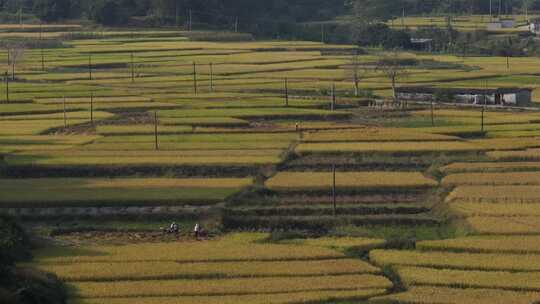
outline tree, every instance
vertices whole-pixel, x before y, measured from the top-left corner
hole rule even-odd
[[[34,14],[43,20],[49,22],[61,20],[69,17],[71,6],[75,1],[71,0],[35,0],[33,8]]]
[[[125,10],[121,7],[117,1],[113,0],[100,0],[102,1],[97,1],[93,8],[93,14],[92,12],[93,19],[105,25],[118,25],[123,24],[127,22],[128,17]]]
[[[17,63],[22,60],[25,51],[26,45],[22,42],[12,42],[14,43],[10,43],[6,44],[6,46],[8,57],[8,65],[11,66],[12,70],[12,80],[15,80],[16,75],[15,72]]]
[[[407,71],[403,63],[400,59],[397,51],[393,51],[393,52],[385,54],[379,59],[376,65],[376,71],[379,71],[386,78],[390,80],[393,94],[394,101],[397,101],[397,96],[396,91],[397,81],[407,75]]]
[[[354,38],[357,44],[361,46],[381,46],[387,49],[391,49],[402,48],[402,49],[411,48],[411,37],[407,32],[399,30],[394,30],[390,28],[385,24],[381,23],[375,23],[373,24],[356,24],[353,33]]]
[[[364,77],[367,71],[364,66],[360,63],[359,53],[358,50],[355,50],[351,58],[351,62],[346,71],[347,75],[347,77],[351,79],[353,84],[355,97],[359,97],[359,84],[360,80]]]

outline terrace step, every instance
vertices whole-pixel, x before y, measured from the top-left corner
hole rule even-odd
[[[414,203],[420,201],[422,197],[422,194],[414,193],[388,193],[382,194],[348,195],[339,195],[335,198],[338,204],[397,204]],[[288,195],[279,198],[279,204],[330,204],[334,201],[331,195],[318,195],[314,196],[308,195]]]
[[[223,225],[228,229],[292,229],[315,230],[327,230],[337,226],[350,225],[360,226],[371,225],[437,225],[441,223],[438,219],[427,213],[409,215],[387,215],[343,216],[247,216],[223,216]]]
[[[374,171],[412,171],[424,171],[429,168],[432,164],[423,164],[387,163],[382,162],[378,163],[366,163],[360,164],[354,163],[336,164],[336,170],[340,172]],[[332,164],[328,164],[290,163],[280,167],[278,171],[309,172],[330,172],[332,169]]]
[[[328,216],[333,215],[334,211],[332,205],[328,204],[327,205],[301,206],[302,205],[290,206],[262,207],[246,208],[239,208],[227,209],[224,211],[226,216],[232,216],[236,217],[247,216]],[[339,205],[336,209],[336,215],[373,215],[396,214],[416,214],[429,212],[429,208],[415,205],[345,205]]]

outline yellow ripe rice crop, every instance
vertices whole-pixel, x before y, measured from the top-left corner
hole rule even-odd
[[[538,115],[526,113],[524,114],[495,112],[486,112],[484,118],[484,123],[488,125],[508,124],[517,123],[528,123],[531,121],[538,120],[540,116]],[[438,118],[443,118],[448,121],[457,122],[468,124],[479,124],[481,119],[481,111],[459,110],[436,110],[434,115]],[[412,115],[417,116],[422,116],[427,117],[431,116],[431,110],[423,110],[421,111],[416,111],[412,112]]]
[[[222,201],[227,197],[238,191],[242,188],[251,185],[253,179],[247,178],[204,178],[182,179],[152,178],[124,178],[110,179],[88,178],[31,178],[27,179],[0,179],[0,190],[3,194],[0,198],[0,203],[6,206],[28,207],[41,206],[55,206],[59,207],[76,205],[93,206],[111,205],[115,206],[140,204],[145,205],[149,204],[153,205],[158,204],[214,203]],[[50,195],[51,191],[55,191],[55,195]]]
[[[535,203],[540,202],[540,194],[537,186],[525,186],[521,185],[519,186],[458,186],[448,195],[446,200],[449,202],[453,201],[474,202],[505,203],[505,202],[516,203]]]
[[[253,293],[270,293],[327,290],[384,289],[392,287],[392,283],[383,276],[366,274],[364,275],[351,275],[304,277],[285,277],[251,278],[195,280],[171,280],[149,281],[126,281],[104,282],[84,282],[72,283],[68,285],[76,289],[75,295],[79,297],[120,297],[175,296],[214,295],[235,295]]]
[[[438,182],[424,177],[421,173],[415,172],[340,172],[336,174],[336,186],[342,189],[363,190],[417,188],[423,188],[436,186]],[[305,189],[320,190],[331,189],[333,182],[332,173],[318,172],[280,172],[265,183],[267,187],[274,190],[285,190]]]
[[[259,156],[273,156],[281,154],[283,150],[271,149],[259,149],[257,150],[195,150],[173,151],[107,151],[96,151],[80,150],[58,151],[53,152],[47,151],[35,151],[23,153],[18,153],[18,155],[25,156],[51,157],[55,156],[62,157],[113,157],[119,154],[128,157],[169,157],[173,156],[186,157],[219,157],[236,156],[240,157]],[[79,143],[82,144],[99,137],[95,136],[32,136],[28,137],[0,137],[0,143],[17,143],[19,138],[24,141],[28,140],[32,142],[39,140],[46,141],[38,143],[42,144],[56,143],[75,144]]]
[[[449,175],[443,178],[442,183],[444,185],[520,185],[540,185],[540,172],[504,172],[502,173],[458,173]]]
[[[441,286],[468,288],[510,289],[517,290],[540,290],[540,272],[528,272],[518,273],[490,271],[481,271],[437,269],[418,267],[398,267],[397,272],[406,286],[424,285]]]
[[[519,138],[501,138],[485,139],[481,139],[469,140],[468,142],[477,146],[485,150],[510,150],[531,148],[540,147],[540,142],[537,138],[533,137],[523,137]]]
[[[359,300],[387,293],[385,289],[357,289],[358,290],[335,291],[318,291],[296,292],[279,293],[255,295],[238,295],[216,296],[192,296],[158,297],[131,297],[109,298],[82,298],[74,299],[68,304],[101,304],[105,303],[110,304],[240,304],[292,304],[316,302],[325,302],[339,300],[348,300],[346,299]]]
[[[351,259],[325,259],[324,260],[298,261],[239,262],[186,263],[166,262],[142,262],[126,264],[122,263],[94,263],[52,264],[36,265],[39,269],[56,274],[62,279],[68,281],[96,281],[147,280],[155,280],[189,278],[224,278],[247,277],[282,276],[303,276],[326,275],[371,273],[379,273],[378,269],[363,261]]]
[[[139,96],[111,96],[109,97],[96,97],[92,98],[92,102],[97,104],[102,103],[114,103],[145,102],[152,102],[151,98]],[[90,104],[90,97],[70,97],[65,99],[66,104]],[[63,98],[42,98],[40,99],[35,99],[35,102],[41,104],[54,104],[59,105],[63,104],[64,100]]]
[[[28,135],[37,135],[45,132],[50,129],[63,127],[64,123],[62,119],[53,120],[52,118],[47,120],[27,120],[23,121],[19,120],[8,120],[0,121],[0,136]],[[67,125],[74,125],[84,123],[90,120],[88,119],[71,119],[68,115]]]
[[[439,169],[444,173],[453,173],[476,172],[493,172],[516,171],[533,171],[540,170],[540,162],[473,162],[470,163],[464,162],[450,164]],[[487,152],[490,153],[510,153],[508,152],[502,152],[497,151],[493,152]],[[540,153],[539,156],[540,159]]]
[[[390,303],[427,304],[439,303],[452,304],[462,304],[466,303],[483,304],[528,304],[532,303],[536,300],[540,299],[540,292],[513,291],[488,289],[467,288],[469,289],[459,288],[438,287],[424,286],[415,286],[404,292],[370,299],[370,302],[377,303]]]
[[[420,142],[413,142],[408,141],[404,142],[368,142],[330,143],[302,143],[297,147],[296,152],[300,154],[313,153],[429,153],[452,152],[472,152],[482,150],[484,149],[470,143],[455,141],[448,141],[432,142],[428,141]]]
[[[417,243],[417,249],[422,250],[437,250],[467,252],[503,253],[529,253],[540,254],[540,236],[534,235],[520,235],[518,236],[471,236],[453,239],[442,240],[422,241]]]
[[[430,251],[426,252],[416,251],[394,250],[374,250],[370,252],[370,260],[378,265],[393,265],[416,266],[455,269],[490,270],[519,271],[540,271],[540,255],[503,254],[499,253],[464,253],[444,252]]]
[[[455,140],[455,137],[443,135],[416,132],[405,129],[389,128],[364,128],[362,129],[348,130],[309,132],[304,134],[303,141],[306,142],[342,142],[379,141],[441,141]]]
[[[307,246],[312,246],[333,248],[337,249],[358,248],[365,250],[378,247],[383,245],[387,242],[383,239],[377,239],[354,237],[341,237],[337,238],[333,237],[320,237],[322,238],[299,239],[295,239],[283,241],[282,243],[293,244],[297,244]]]
[[[523,130],[517,131],[496,131],[488,132],[486,136],[492,138],[508,138],[527,137],[539,137],[540,135],[540,130]]]
[[[246,186],[251,183],[251,179],[247,178],[218,178],[214,179],[210,178],[184,178],[180,179],[164,178],[147,178],[143,179],[131,178],[105,179],[91,178],[86,179],[82,178],[74,179],[52,179],[0,180],[0,186],[6,187],[19,186],[27,186],[33,189],[38,189],[45,188],[51,190],[56,190],[61,191],[67,189],[105,189],[109,188],[138,189],[142,187],[149,189],[152,188],[209,188],[213,187],[228,188],[234,188]]]
[[[155,156],[135,156],[127,157],[120,153],[113,156],[64,157],[54,155],[47,158],[41,158],[37,157],[33,158],[12,156],[7,157],[9,163],[13,165],[27,165],[29,164],[43,166],[97,166],[120,167],[125,166],[129,167],[162,166],[219,166],[217,165],[231,166],[275,164],[282,162],[279,154],[275,155],[259,156],[229,156],[225,155],[221,156],[165,156],[161,157]],[[23,149],[27,151],[32,149]],[[33,147],[34,149],[40,147]]]
[[[531,216],[515,217],[496,217],[474,216],[466,219],[466,223],[470,226],[474,233],[479,234],[491,234],[514,235],[540,234],[540,217]]]
[[[99,138],[99,136],[89,135],[29,135],[25,136],[0,136],[0,143],[2,146],[7,145],[33,145],[37,146],[41,145],[45,148],[50,145],[81,145],[86,144],[95,140]]]
[[[486,203],[453,202],[452,202],[449,207],[452,212],[459,215],[469,216],[488,216],[505,217],[528,216],[540,216],[540,204],[507,203],[500,204]]]
[[[235,241],[226,239],[202,243],[198,242],[176,243],[138,244],[119,246],[95,246],[79,249],[75,248],[51,247],[47,249],[39,250],[35,253],[36,259],[39,263],[67,263],[100,262],[106,263],[119,262],[162,262],[166,261],[179,262],[239,261],[273,261],[288,260],[329,259],[342,258],[342,254],[329,248],[293,245],[279,244],[255,243],[249,240],[243,241]]]
[[[522,151],[495,151],[487,152],[487,155],[492,159],[499,161],[510,161],[515,160],[532,161],[536,161],[540,160],[540,149],[529,149]]]
[[[155,127],[153,124],[151,125],[138,124],[140,125],[103,125],[97,126],[96,130],[98,134],[107,135],[139,134],[143,135],[148,134],[155,134]],[[188,126],[159,126],[157,131],[161,134],[168,133],[192,133],[193,129]]]
[[[63,112],[47,114],[19,115],[0,116],[0,121],[26,121],[39,123],[38,120],[52,120],[63,121]],[[75,111],[66,113],[67,119],[68,117],[68,122],[73,119],[80,120],[90,120],[90,112],[84,111]],[[94,111],[92,115],[94,119],[103,119],[113,117],[114,115],[110,113],[106,112],[98,111]]]

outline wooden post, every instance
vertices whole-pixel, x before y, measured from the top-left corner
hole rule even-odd
[[[41,61],[42,71],[45,71],[44,58],[44,53],[42,39],[42,22],[40,22],[40,28],[39,39],[40,43]]]
[[[68,127],[67,126],[67,122],[66,105],[66,99],[64,94],[63,99],[63,114],[64,128]]]
[[[482,108],[481,113],[481,132],[484,132],[484,120],[485,104]]]
[[[432,100],[431,103],[431,120],[432,126],[435,126],[434,117],[434,104]]]
[[[45,67],[44,52],[42,45],[41,48],[41,61],[42,71],[45,71]]]
[[[90,120],[92,124],[93,122],[93,92],[91,92],[90,99]]]
[[[239,20],[238,17],[236,17],[235,22],[235,28],[234,26],[235,33],[238,33]]]
[[[337,209],[336,190],[336,168],[335,163],[333,166],[332,164],[333,180],[332,190],[333,206],[333,215],[336,216],[337,214]]]
[[[158,115],[156,110],[154,113],[154,129],[155,145],[155,149],[156,151],[159,150],[158,139]]]
[[[210,76],[210,92],[213,92],[213,63],[211,63],[209,64]]]
[[[197,83],[197,77],[196,68],[196,64],[194,61],[193,66],[193,83],[194,93],[196,96],[198,92]]]
[[[335,110],[336,102],[335,81],[332,85],[331,94],[332,99],[331,100],[331,111],[333,111]]]
[[[510,64],[509,57],[507,54],[506,58],[506,62],[507,70],[511,69],[510,68]]]
[[[88,67],[89,73],[89,80],[92,80],[92,57],[93,56],[89,55]]]
[[[135,76],[134,69],[134,55],[132,51],[131,53],[131,80],[133,84]]]
[[[5,73],[5,77],[6,93],[6,103],[9,103],[10,102],[9,95],[9,76],[7,70]]]
[[[289,102],[288,85],[288,80],[289,79],[285,78],[284,86],[285,94],[284,93],[285,97],[285,106],[287,107],[289,106]]]
[[[322,23],[321,26],[321,43],[324,44],[325,42],[325,32],[324,23]]]

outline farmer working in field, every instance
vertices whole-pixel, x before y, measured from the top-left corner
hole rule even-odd
[[[199,239],[201,232],[202,229],[199,224],[200,223],[196,223],[195,227],[194,228],[194,235],[196,239]]]
[[[179,231],[179,227],[177,223],[176,222],[172,222],[168,230],[169,233],[178,233]]]

